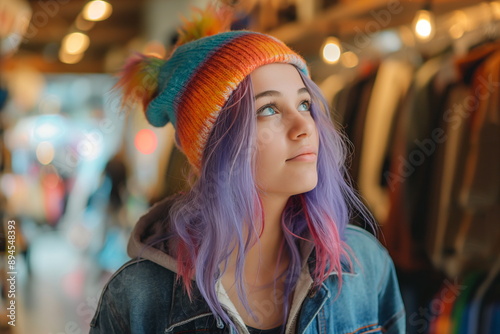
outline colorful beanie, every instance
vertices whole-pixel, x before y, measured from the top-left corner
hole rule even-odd
[[[213,32],[213,24],[206,24],[207,20],[214,22],[217,14],[211,9],[207,9],[196,22],[189,22],[195,32],[181,34],[183,44],[177,45],[171,56],[167,59],[138,55],[132,58],[125,67],[119,85],[124,88],[124,101],[131,99],[142,101],[148,122],[154,126],[161,127],[171,122],[176,130],[176,141],[181,151],[183,151],[191,165],[199,172],[201,165],[201,157],[211,130],[222,108],[232,93],[243,80],[247,76],[258,67],[273,63],[286,63],[294,65],[307,76],[308,71],[305,61],[282,42],[272,36],[250,31],[241,31]],[[186,37],[189,33],[193,37]]]

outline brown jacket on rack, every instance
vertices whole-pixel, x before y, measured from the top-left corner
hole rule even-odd
[[[431,194],[434,203],[430,219],[429,248],[434,264],[451,276],[461,275],[473,266],[478,269],[488,268],[495,259],[494,252],[495,245],[500,241],[500,182],[500,111],[499,107],[500,89],[500,43],[491,43],[473,49],[468,55],[456,60],[456,65],[461,77],[461,82],[455,87],[443,116],[443,126],[446,132],[446,140],[439,154],[439,163],[435,166],[433,178],[435,183],[434,188],[435,192]]]

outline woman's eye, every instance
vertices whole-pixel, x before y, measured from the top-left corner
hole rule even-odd
[[[310,101],[304,100],[306,101],[302,101],[299,106],[299,111],[309,111],[311,106]]]
[[[274,106],[270,105],[265,105],[267,106],[264,106],[259,109],[258,108],[257,115],[260,116],[268,116],[276,114],[277,112]]]

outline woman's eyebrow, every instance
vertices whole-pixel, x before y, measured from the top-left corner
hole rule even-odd
[[[300,88],[297,93],[299,95],[305,93],[309,94],[310,96],[310,94],[309,90],[305,87],[301,88]]]
[[[272,97],[281,96],[282,94],[281,92],[273,90],[269,90],[257,94],[255,95],[254,100],[256,100],[262,97],[270,96]],[[298,95],[306,93],[309,94],[309,90],[305,87],[301,87],[297,92],[297,96]]]
[[[254,96],[254,100],[256,100],[262,97],[271,96],[271,97],[275,96],[279,96],[283,95],[279,92],[274,90],[270,90],[266,91],[259,93]]]

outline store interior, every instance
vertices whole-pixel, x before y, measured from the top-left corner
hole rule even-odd
[[[407,333],[498,333],[500,319],[500,1],[454,0],[222,0],[218,3],[235,8],[234,29],[250,29],[267,33],[284,41],[308,61],[312,79],[320,86],[331,108],[331,117],[351,142],[348,169],[354,184],[379,225],[376,235],[394,260],[407,315]],[[0,333],[60,334],[87,333],[103,285],[128,258],[125,250],[129,234],[138,218],[160,199],[186,189],[189,172],[186,160],[174,144],[174,130],[171,125],[161,128],[150,127],[139,107],[122,107],[115,76],[134,51],[167,58],[175,43],[181,18],[189,16],[192,6],[205,7],[209,0],[0,0],[0,212],[2,228],[0,235]],[[8,308],[15,299],[15,312]]]

